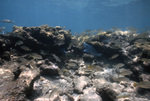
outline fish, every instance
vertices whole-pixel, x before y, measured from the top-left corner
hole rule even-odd
[[[1,31],[5,29],[5,27],[1,27],[0,30]]]
[[[8,19],[3,19],[2,22],[6,23],[10,23],[14,24],[14,21],[12,21]]]
[[[103,64],[103,68],[105,68],[109,67],[109,64],[105,64],[104,66]]]
[[[82,68],[83,71],[88,72],[92,72],[94,70],[90,69],[94,67],[94,65],[89,65],[88,67],[84,68]]]
[[[42,55],[46,55],[46,52],[44,50],[40,50],[40,54]]]
[[[36,62],[33,60],[30,61],[26,64],[32,69],[38,68],[37,67]]]
[[[88,69],[91,69],[95,67],[95,65],[90,65],[89,64]]]
[[[104,71],[103,68],[97,65],[96,65],[92,68],[91,69],[91,70],[96,71]]]
[[[119,63],[115,65],[113,65],[113,67],[118,68],[123,67],[125,65],[123,63]]]
[[[0,33],[1,31],[3,35],[4,33],[4,31],[5,27],[1,27],[0,29]]]
[[[115,82],[128,81],[130,80],[126,77],[117,77],[119,78],[113,77],[113,79]]]
[[[85,72],[93,72],[93,70],[86,68],[82,68],[81,70]]]
[[[62,40],[57,40],[59,41],[54,41],[55,44],[53,45],[57,45],[60,46],[65,44],[66,43]]]
[[[17,41],[15,44],[15,46],[18,46],[23,44],[23,41]]]
[[[133,73],[131,70],[127,69],[120,69],[118,74],[124,76],[129,75]]]
[[[24,50],[25,51],[32,51],[26,46],[21,46],[20,48]]]
[[[57,55],[53,54],[52,53],[53,58],[58,62],[61,62],[61,60]]]
[[[141,61],[148,63],[150,62],[150,59],[146,58],[142,58]]]
[[[103,70],[100,66],[94,65],[90,65],[86,68],[81,69],[86,72],[101,71],[103,71]]]
[[[78,66],[78,64],[74,62],[70,62],[65,64],[69,67],[74,67]]]
[[[113,55],[111,58],[108,58],[111,60],[116,58],[120,55],[118,54]]]
[[[30,56],[31,57],[34,59],[41,59],[44,58],[40,55],[36,53],[31,53]]]
[[[92,46],[86,43],[83,44],[85,49],[84,48],[84,52],[85,52],[92,55],[97,56],[101,57],[100,56],[103,54],[97,52],[95,48]]]
[[[131,93],[126,92],[122,92],[124,93],[121,93],[117,96],[116,97],[117,99],[122,98],[127,98],[131,96]]]
[[[136,82],[135,81],[133,85],[134,87],[147,88],[145,89],[150,89],[150,81],[142,81],[138,83]]]
[[[67,73],[69,73],[69,70],[67,69],[63,69],[62,72]]]

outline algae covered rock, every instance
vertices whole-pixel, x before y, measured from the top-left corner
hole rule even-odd
[[[61,27],[59,28],[56,27],[56,28],[48,26],[49,25],[41,25],[43,26],[33,27],[22,27],[14,26],[13,32],[9,35],[8,36],[8,37],[12,43],[11,43],[13,48],[14,48],[21,51],[21,49],[19,47],[25,46],[29,48],[31,52],[40,52],[40,50],[49,50],[49,53],[63,54],[63,50],[70,46],[69,45],[71,41],[71,32],[69,30],[65,30],[62,28]],[[22,44],[16,45],[17,42],[23,42]],[[58,50],[60,51],[55,51]]]
[[[20,69],[22,68],[18,68],[16,67],[20,65],[9,63],[11,64],[5,64],[0,70],[1,74],[0,72],[1,77],[0,84],[1,85],[0,88],[1,92],[0,93],[0,100],[3,101],[11,100],[16,101],[23,100],[21,101],[27,100],[26,97],[26,95],[28,95],[30,91],[33,87],[33,84],[36,79],[38,79],[38,78],[40,74],[39,75],[39,70],[37,69],[34,70],[26,68],[23,70]]]
[[[42,64],[40,67],[41,75],[54,76],[59,75],[59,71],[60,71],[59,67],[51,62],[50,61],[48,65],[46,64]]]
[[[102,98],[98,95],[94,89],[89,87],[90,88],[86,88],[83,92],[85,93],[79,97],[79,101],[102,101]]]
[[[85,76],[80,76],[82,77],[76,77],[74,80],[74,84],[75,88],[74,86],[76,92],[80,93],[83,92],[84,87],[85,87],[91,84],[91,82],[89,78]]]
[[[114,98],[115,100],[117,95],[119,95],[112,89],[110,88],[112,87],[106,86],[102,87],[103,88],[99,87],[95,90],[103,97],[101,98],[105,99],[103,100],[114,101]]]

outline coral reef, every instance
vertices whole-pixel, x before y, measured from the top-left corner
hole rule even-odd
[[[103,31],[99,32],[93,31],[87,31],[79,35],[72,35],[70,30],[66,30],[60,26],[52,27],[45,25],[35,27],[22,27],[14,26],[12,32],[8,34],[0,34],[0,91],[0,100],[3,101],[71,101],[123,101],[127,100],[132,101],[150,101],[150,96],[149,84],[150,78],[150,34],[147,32],[139,34],[133,33],[129,31]]]

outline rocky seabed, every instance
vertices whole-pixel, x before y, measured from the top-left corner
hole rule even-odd
[[[122,31],[109,31],[99,32],[95,35],[89,35],[89,33],[83,33],[80,35],[72,35],[70,30],[66,30],[62,27],[59,26],[53,27],[46,25],[35,27],[22,27],[14,26],[12,32],[4,35],[2,33],[0,36],[0,101],[150,101],[150,88],[149,84],[150,78],[150,34],[147,32],[139,34],[134,33],[130,31],[126,33]],[[86,42],[88,46],[83,46]],[[144,82],[142,84],[139,82]]]

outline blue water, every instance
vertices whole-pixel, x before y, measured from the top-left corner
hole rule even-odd
[[[110,28],[117,27],[123,29],[127,27],[132,27],[130,26],[137,28],[141,30],[143,29],[150,28],[150,0],[0,0],[0,20],[5,19],[9,19],[13,21],[15,21],[14,25],[21,26],[39,26],[45,24],[47,24],[54,27],[57,26],[61,26],[71,30],[73,34],[74,33],[80,33],[86,30],[87,29],[96,30],[100,28],[102,28],[105,30],[112,29]],[[0,23],[0,27],[1,27],[5,26],[7,31],[11,31],[12,29],[13,24],[5,24],[1,22]]]

